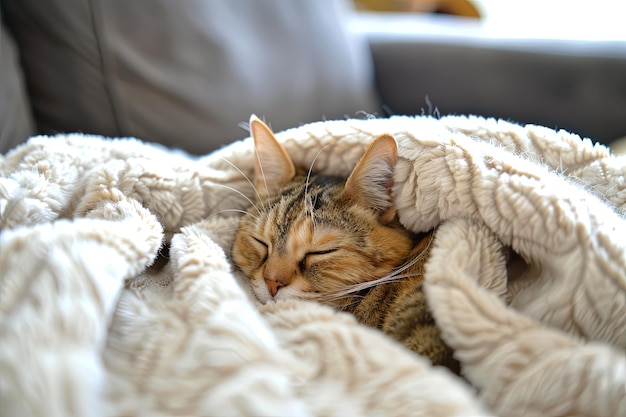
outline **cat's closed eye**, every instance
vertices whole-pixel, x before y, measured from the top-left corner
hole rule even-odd
[[[258,238],[254,237],[251,238],[258,243],[258,244],[266,249],[268,249],[269,245],[262,240]]]
[[[317,261],[322,257],[329,254],[336,252],[340,249],[338,248],[330,248],[330,249],[315,251],[311,251],[306,253],[303,258],[299,265],[300,268],[303,272],[311,264]]]
[[[316,251],[309,252],[305,255],[308,256],[324,255],[335,252],[339,249],[337,248],[333,248],[331,249]]]
[[[266,262],[268,258],[269,254],[269,247],[267,243],[266,243],[262,240],[252,236],[252,240],[255,242],[255,246],[258,251],[261,258],[260,263],[262,264]]]

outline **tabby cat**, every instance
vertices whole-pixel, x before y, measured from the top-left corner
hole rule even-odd
[[[393,137],[384,134],[373,141],[347,179],[316,175],[297,171],[289,155],[262,121],[253,116],[250,126],[257,153],[254,183],[258,195],[255,203],[242,218],[233,245],[231,254],[234,263],[250,280],[255,294],[262,303],[296,298],[317,301],[353,314],[359,322],[381,330],[410,349],[429,358],[435,364],[456,368],[449,349],[443,342],[427,306],[422,288],[423,268],[433,237],[431,233],[419,236],[410,233],[400,225],[392,204],[391,191],[397,148]]]

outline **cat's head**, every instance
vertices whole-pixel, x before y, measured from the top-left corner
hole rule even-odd
[[[385,276],[406,260],[412,244],[410,236],[397,222],[391,196],[397,151],[395,140],[390,135],[382,135],[372,142],[347,179],[310,175],[299,175],[290,157],[265,124],[253,115],[250,126],[257,153],[254,183],[257,194],[257,200],[240,222],[231,253],[233,261],[249,278],[256,295],[261,302],[294,298],[327,300],[353,286]]]

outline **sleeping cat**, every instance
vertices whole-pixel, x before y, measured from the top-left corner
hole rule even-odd
[[[402,227],[397,219],[390,195],[397,150],[395,139],[388,135],[382,135],[373,141],[347,179],[298,173],[290,157],[265,124],[253,116],[250,126],[257,153],[254,183],[257,194],[256,202],[242,218],[232,248],[232,260],[250,280],[255,294],[262,303],[296,298],[317,301],[353,314],[359,322],[381,330],[410,349],[431,359],[434,364],[457,368],[449,349],[443,342],[427,306],[422,287],[423,269],[433,234],[415,236]]]

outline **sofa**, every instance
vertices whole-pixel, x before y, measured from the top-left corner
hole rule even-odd
[[[585,87],[571,93],[619,97],[619,92],[598,89],[622,60],[598,60],[599,49],[553,53],[535,52],[544,40],[521,52],[503,50],[497,40],[447,34],[419,35],[418,20],[433,34],[446,23],[394,16],[360,16],[344,22],[345,2],[254,2],[247,9],[242,2],[106,2],[3,0],[2,7],[12,35],[2,37],[2,147],[13,147],[0,157],[0,416],[157,416],[190,415],[247,416],[504,416],[580,415],[606,417],[626,415],[626,222],[626,158],[595,141],[565,130],[521,122],[524,117],[549,117],[538,106],[552,107],[563,90],[501,84],[503,79],[524,79],[501,59],[519,53],[523,62],[544,59],[554,65],[581,63],[573,73]],[[424,270],[424,292],[435,322],[460,365],[460,376],[430,363],[379,332],[327,306],[298,299],[261,305],[252,293],[250,282],[231,262],[230,251],[240,215],[254,200],[255,147],[242,122],[250,118],[246,111],[265,116],[296,166],[333,176],[347,177],[371,141],[383,134],[394,136],[397,150],[391,194],[401,225],[414,233],[435,232]],[[550,123],[594,128],[595,124],[553,111]],[[226,24],[235,39],[211,31],[205,20]],[[502,97],[501,86],[534,104]],[[473,76],[471,86],[453,70],[458,65]],[[471,111],[501,114],[502,118],[449,113]],[[527,74],[532,81],[551,79],[536,68]],[[269,41],[287,45],[282,50],[265,50]],[[418,51],[425,62],[405,59]],[[309,36],[313,29],[334,40]],[[300,33],[287,39],[284,31]]]
[[[604,144],[626,135],[623,119],[626,109],[626,43],[615,40],[593,41],[529,37],[522,39],[485,29],[480,21],[436,15],[353,12],[347,1],[285,3],[277,0],[258,3],[245,1],[172,3],[143,0],[123,4],[102,1],[8,0],[2,1],[2,131],[0,150],[4,152],[34,134],[80,132],[115,137],[136,137],[201,155],[247,135],[241,126],[252,112],[267,119],[277,131],[317,120],[373,115],[383,117],[393,114],[473,114],[570,130]]]

